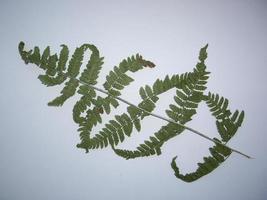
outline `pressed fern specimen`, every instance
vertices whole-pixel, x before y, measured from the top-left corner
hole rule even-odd
[[[47,86],[51,86],[65,84],[60,95],[48,103],[49,106],[62,106],[64,102],[77,93],[81,97],[75,104],[73,108],[73,121],[79,125],[78,130],[81,142],[76,146],[83,149],[87,152],[94,149],[101,149],[110,146],[117,155],[127,159],[131,159],[155,155],[160,155],[162,146],[170,139],[175,137],[180,134],[186,129],[195,133],[215,143],[214,147],[210,148],[211,155],[204,158],[204,162],[198,163],[199,167],[196,171],[185,175],[180,173],[175,161],[176,157],[173,158],[171,165],[176,177],[187,182],[192,182],[209,173],[215,169],[230,156],[231,152],[236,152],[250,158],[249,156],[225,145],[234,135],[243,122],[244,116],[244,111],[240,112],[237,110],[232,113],[229,109],[227,99],[211,92],[205,93],[206,89],[206,85],[210,72],[206,71],[205,61],[207,57],[207,45],[200,49],[199,60],[192,72],[189,72],[179,75],[166,76],[163,80],[157,79],[152,86],[146,85],[140,88],[139,93],[142,100],[137,106],[120,97],[122,90],[135,80],[128,75],[128,72],[136,72],[148,67],[152,69],[155,65],[138,54],[132,56],[125,59],[112,69],[106,77],[106,81],[103,85],[104,89],[97,87],[97,79],[103,64],[103,58],[96,47],[90,44],[84,44],[77,48],[69,60],[69,51],[67,46],[63,44],[59,55],[51,53],[49,46],[41,53],[38,47],[28,51],[24,50],[24,43],[20,42],[18,47],[21,57],[26,64],[31,63],[36,65],[46,72],[38,77],[43,84]],[[169,122],[163,126],[134,150],[121,149],[117,148],[118,144],[123,142],[126,137],[130,137],[134,130],[141,131],[141,121],[147,116],[153,116]],[[196,113],[199,103],[203,101],[206,103],[215,119],[220,138],[211,138],[185,125],[188,123]],[[177,90],[173,102],[166,111],[168,118],[163,117],[153,113],[160,95],[171,89]],[[98,133],[91,136],[94,127],[102,123],[102,113],[110,114],[112,108],[116,108],[120,102],[128,103],[127,112],[120,115],[115,115],[115,118],[109,121]],[[83,58],[86,53],[91,53],[90,58],[84,70],[80,72]],[[105,93],[104,97],[99,95],[98,92]]]

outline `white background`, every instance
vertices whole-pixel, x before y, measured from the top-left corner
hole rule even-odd
[[[39,200],[56,199],[73,200],[91,199],[95,200],[106,199],[152,200],[161,199],[218,199],[262,200],[267,198],[266,113],[266,71],[267,57],[266,53],[267,41],[267,0],[207,1],[125,1],[51,1],[22,1],[0,0],[0,68],[1,72],[0,85],[1,96],[0,101],[0,200],[19,200],[34,199]],[[124,90],[122,96],[136,104],[140,101],[138,90],[140,86],[151,84],[158,78],[163,78],[168,74],[178,74],[191,71],[197,62],[199,49],[209,42],[207,66],[211,74],[208,85],[208,90],[229,98],[231,109],[245,110],[245,121],[235,137],[228,144],[254,157],[252,161],[234,153],[222,166],[209,175],[193,183],[188,184],[176,179],[170,166],[171,159],[178,154],[177,163],[183,173],[195,170],[197,165],[208,152],[211,143],[186,131],[166,144],[163,148],[161,156],[131,160],[127,161],[115,155],[109,148],[87,154],[75,147],[79,140],[76,124],[72,120],[72,107],[76,99],[69,100],[62,108],[49,107],[45,104],[59,94],[61,87],[48,88],[41,84],[37,78],[41,71],[32,65],[25,65],[18,54],[17,45],[22,39],[26,44],[26,48],[32,48],[36,45],[42,49],[49,45],[54,52],[59,52],[61,44],[67,44],[71,50],[84,43],[95,43],[106,60],[99,79],[100,87],[108,72],[124,58],[138,52],[157,65],[155,69],[146,69],[133,75],[135,82]],[[125,148],[133,148],[156,131],[165,122],[149,117],[142,124],[143,128],[140,134],[134,133],[132,138],[127,139],[120,147]],[[197,114],[189,125],[213,137],[217,135],[214,121],[205,105],[201,104]],[[156,112],[165,115],[164,111],[172,101],[173,91],[161,96]],[[114,112],[119,114],[125,111],[126,106],[122,105]],[[105,120],[111,119],[108,115]]]

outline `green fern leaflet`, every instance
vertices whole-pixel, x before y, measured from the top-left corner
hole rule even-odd
[[[101,149],[109,147],[119,156],[126,159],[131,159],[156,155],[160,155],[162,146],[171,139],[179,135],[186,129],[194,132],[216,143],[210,150],[210,155],[204,158],[203,163],[198,163],[198,167],[196,171],[184,175],[180,173],[179,169],[176,164],[176,157],[172,158],[171,166],[174,171],[176,177],[187,182],[192,182],[209,173],[215,169],[230,156],[233,151],[246,155],[225,145],[234,135],[242,124],[244,117],[244,111],[230,111],[227,99],[211,92],[206,92],[206,84],[208,80],[210,72],[207,71],[205,61],[207,57],[207,45],[201,48],[199,55],[199,61],[191,72],[178,75],[167,76],[163,79],[158,79],[151,85],[146,85],[140,88],[139,93],[141,97],[142,101],[136,106],[128,102],[120,97],[122,91],[135,80],[129,74],[129,72],[137,72],[147,68],[153,68],[155,65],[138,54],[129,57],[123,60],[109,72],[103,85],[104,90],[97,87],[98,79],[99,74],[103,65],[103,58],[96,47],[90,44],[84,44],[75,49],[74,53],[70,57],[67,45],[62,45],[59,55],[51,53],[50,47],[46,47],[41,54],[38,46],[28,51],[24,49],[24,43],[20,42],[18,47],[21,57],[26,64],[34,64],[43,70],[44,74],[39,75],[38,79],[46,86],[64,85],[59,96],[55,98],[48,103],[49,106],[61,106],[70,98],[76,94],[80,97],[73,107],[73,120],[78,126],[79,135],[81,140],[77,147],[83,149],[87,152],[97,149]],[[139,132],[142,130],[141,121],[148,116],[152,116],[160,118],[168,122],[152,135],[139,145],[134,150],[122,149],[117,148],[118,144],[124,142],[125,138],[131,137],[135,130]],[[201,102],[205,102],[214,118],[218,131],[220,137],[212,139],[186,126],[197,112],[196,110]],[[167,118],[152,114],[160,97],[159,96],[172,89],[176,91],[173,101],[166,111]],[[97,125],[102,123],[102,117],[104,113],[109,114],[112,110],[118,106],[120,102],[128,103],[127,112],[117,115],[111,120],[97,133],[92,136],[92,133]],[[83,70],[80,70],[86,54],[91,55]],[[103,92],[105,96],[98,95]]]

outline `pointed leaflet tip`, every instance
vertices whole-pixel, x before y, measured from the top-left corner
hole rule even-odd
[[[21,41],[18,46],[19,53],[22,59],[25,63],[26,64],[30,63],[29,62],[29,58],[28,58],[29,56],[32,52],[32,50],[28,51],[29,52],[24,51],[24,49],[25,43],[22,41]]]
[[[208,45],[207,43],[203,48],[200,49],[199,58],[200,61],[203,62],[204,62],[207,57],[207,52],[206,52]]]
[[[22,57],[23,59],[24,57],[23,58],[24,53],[23,55],[23,50],[25,45],[23,41],[20,41],[19,46],[18,44],[18,48],[19,52]]]
[[[23,41],[20,41],[18,47],[20,48],[18,49],[23,49],[23,48],[25,44]]]

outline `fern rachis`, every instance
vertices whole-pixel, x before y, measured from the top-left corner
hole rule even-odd
[[[73,116],[74,122],[78,124],[79,128],[81,143],[76,146],[82,148],[89,152],[89,150],[111,146],[115,153],[120,156],[127,159],[161,154],[161,148],[164,143],[180,134],[186,129],[198,135],[215,143],[214,147],[210,149],[211,156],[204,158],[204,163],[200,163],[196,172],[184,175],[180,174],[175,162],[176,156],[172,161],[171,165],[177,178],[190,182],[195,180],[209,173],[219,166],[233,151],[249,158],[249,156],[239,151],[225,145],[241,125],[244,117],[244,112],[236,111],[232,114],[228,107],[228,100],[216,94],[209,93],[205,95],[206,85],[209,74],[206,70],[205,61],[207,57],[207,45],[200,50],[199,61],[193,71],[179,75],[166,76],[164,80],[157,79],[152,86],[141,87],[139,91],[142,101],[137,106],[120,97],[121,91],[134,80],[126,72],[136,72],[145,68],[153,68],[155,65],[138,54],[125,59],[107,75],[106,81],[103,85],[105,90],[96,87],[98,75],[103,65],[103,59],[98,50],[94,45],[86,44],[76,48],[69,62],[69,51],[67,46],[63,44],[59,55],[50,53],[50,47],[47,47],[41,55],[39,47],[34,47],[34,49],[29,51],[24,51],[24,42],[19,43],[19,51],[22,58],[26,64],[32,63],[38,66],[46,72],[38,77],[43,84],[50,86],[65,84],[60,96],[49,102],[48,106],[62,106],[65,101],[77,93],[82,96],[75,104],[73,108]],[[148,116],[152,116],[168,122],[168,124],[164,126],[152,136],[137,147],[135,151],[118,149],[115,147],[120,143],[124,141],[125,137],[130,137],[134,129],[141,131],[141,121]],[[200,132],[185,125],[196,112],[198,105],[201,101],[205,101],[215,119],[218,131],[222,139],[213,139]],[[111,112],[111,107],[117,108],[119,102],[128,103],[127,112],[120,115],[115,116],[115,119],[109,121],[102,130],[93,137],[89,136],[95,125],[103,122],[101,116],[104,112],[108,114]],[[159,95],[173,88],[177,89],[174,98],[174,104],[171,104],[166,112],[169,118],[153,113]],[[80,74],[80,68],[82,64],[84,55],[88,51],[92,51],[90,58],[84,70]],[[106,97],[99,96],[95,91],[103,93]]]

